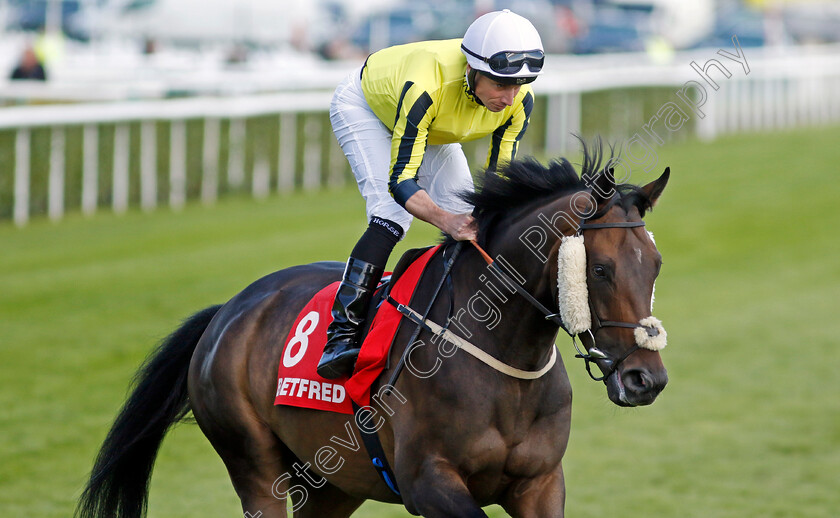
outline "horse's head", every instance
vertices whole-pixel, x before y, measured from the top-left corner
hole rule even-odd
[[[616,185],[611,170],[605,169],[594,180],[588,209],[591,215],[580,227],[576,236],[564,238],[558,250],[558,263],[568,262],[558,267],[558,293],[562,313],[570,311],[569,304],[577,304],[578,315],[563,316],[579,335],[588,352],[584,357],[589,368],[592,361],[601,371],[610,399],[621,407],[651,404],[667,383],[668,377],[659,352],[666,342],[665,329],[652,314],[654,284],[662,262],[651,233],[645,230],[642,217],[657,201],[669,178],[668,169],[656,180],[644,186]],[[585,263],[585,288],[563,278],[575,272],[582,281],[584,273],[567,271],[574,268],[575,255],[586,254],[576,259],[581,269]]]
[[[651,315],[654,284],[662,261],[651,234],[646,231],[642,218],[656,203],[670,177],[668,170],[658,179],[644,186],[616,185],[612,170],[601,167],[600,146],[590,153],[584,143],[584,159],[581,175],[566,158],[551,162],[547,167],[532,159],[513,161],[501,173],[485,172],[479,189],[465,198],[475,206],[479,225],[479,238],[496,258],[505,260],[519,275],[519,280],[507,279],[505,284],[521,283],[529,301],[530,317],[511,308],[519,320],[510,328],[517,332],[527,325],[536,333],[553,334],[558,324],[584,345],[586,351],[578,351],[593,379],[605,381],[611,401],[622,406],[646,405],[653,402],[668,380],[659,352],[667,340],[661,322]],[[495,293],[499,293],[495,286],[488,286]]]

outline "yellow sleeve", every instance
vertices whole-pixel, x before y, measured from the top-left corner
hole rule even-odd
[[[416,192],[421,189],[416,181],[417,172],[425,153],[429,126],[434,118],[433,100],[430,94],[420,86],[411,81],[407,81],[404,85],[398,102],[397,107],[392,139],[389,189],[396,202],[404,207],[407,200]]]
[[[533,93],[529,91],[523,96],[519,109],[514,112],[508,120],[493,132],[485,169],[495,171],[500,166],[513,160],[516,155],[519,142],[523,137],[528,126],[534,101]]]

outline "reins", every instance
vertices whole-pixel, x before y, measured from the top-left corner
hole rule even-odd
[[[422,329],[447,341],[498,371],[519,379],[537,379],[549,371],[556,362],[556,347],[554,347],[550,358],[545,366],[536,371],[524,371],[503,363],[447,329],[429,320],[428,315],[443,285],[450,276],[451,269],[462,248],[463,242],[457,242],[451,256],[444,264],[444,273],[437,285],[425,310],[422,314],[403,304],[397,302],[389,296],[386,300],[391,304],[406,318],[414,323],[416,327],[391,376],[386,387],[393,387],[400,376],[412,347]],[[558,312],[553,312],[538,300],[499,266],[493,258],[474,240],[469,241],[495,274],[544,315],[546,319],[565,331],[571,338],[576,352],[575,357],[583,359],[588,374],[594,381],[602,381],[610,377],[627,358],[640,348],[636,343],[620,357],[614,359],[596,347],[595,334],[603,328],[614,327],[633,329],[645,327],[638,323],[607,320],[601,320],[596,313],[592,311],[594,329],[586,329],[592,346],[581,349],[576,342],[578,337],[584,342],[583,333],[575,334],[569,331]],[[635,222],[591,223],[582,223],[578,226],[577,235],[584,230],[615,228],[633,228],[646,226],[642,220]],[[592,363],[608,372],[600,376],[596,376],[591,369]]]
[[[444,273],[439,282],[426,309],[422,315],[411,308],[394,300],[390,295],[385,300],[391,304],[406,318],[417,325],[408,343],[410,345],[404,350],[384,390],[385,395],[390,394],[390,387],[394,386],[404,367],[408,356],[421,330],[425,330],[447,341],[490,367],[511,377],[526,380],[538,379],[551,370],[556,363],[557,351],[554,346],[548,361],[541,369],[534,371],[527,371],[513,367],[502,362],[468,341],[454,334],[446,327],[429,320],[428,315],[443,285],[450,276],[451,269],[463,246],[463,241],[459,241],[455,245],[452,255],[445,263]],[[535,304],[541,304],[518,284],[512,283],[522,295],[526,297]],[[498,272],[505,275],[501,270],[495,267]],[[483,250],[479,249],[481,253],[486,254]]]
[[[593,310],[592,315],[595,327],[594,331],[590,329],[587,332],[591,341],[591,347],[582,349],[578,346],[576,339],[579,335],[572,334],[563,322],[559,313],[553,312],[535,298],[520,284],[500,268],[492,258],[474,239],[470,241],[494,273],[500,276],[511,287],[544,315],[546,320],[550,321],[562,329],[571,337],[576,353],[575,357],[583,359],[588,374],[594,381],[603,381],[613,374],[617,370],[618,366],[640,347],[635,344],[619,358],[614,359],[596,347],[595,334],[600,330],[607,327],[616,327],[633,329],[643,327],[637,323],[606,320],[601,320]],[[632,228],[646,226],[642,220],[637,222],[589,223],[581,223],[578,228],[577,234],[584,230],[591,229],[624,228]],[[599,366],[599,362],[603,363],[608,371],[601,376],[596,376],[591,369],[592,362]]]
[[[540,378],[550,370],[556,362],[557,350],[553,346],[551,355],[547,363],[541,369],[534,371],[528,371],[516,368],[506,364],[464,339],[453,333],[449,330],[430,320],[424,319],[415,311],[389,297],[388,302],[395,306],[397,310],[412,322],[447,341],[494,369],[516,379],[531,380]]]

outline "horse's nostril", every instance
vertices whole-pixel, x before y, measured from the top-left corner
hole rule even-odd
[[[623,373],[623,381],[626,387],[632,391],[637,392],[644,392],[651,389],[652,383],[650,377],[643,371],[639,369],[632,369]]]

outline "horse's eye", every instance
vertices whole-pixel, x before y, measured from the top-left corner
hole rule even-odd
[[[605,278],[607,274],[607,272],[606,268],[602,265],[595,265],[592,270],[594,275],[597,277],[601,278]]]

